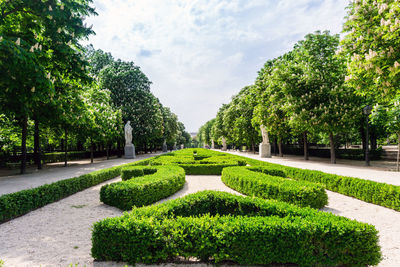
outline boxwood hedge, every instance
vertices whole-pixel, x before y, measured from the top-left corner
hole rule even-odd
[[[128,167],[122,169],[122,179],[125,181],[105,185],[101,188],[100,195],[100,200],[106,204],[117,207],[123,210],[130,210],[134,206],[141,206],[150,204],[169,196],[181,189],[185,182],[185,172],[181,167],[175,166],[140,166],[136,167]]]
[[[139,161],[123,165],[96,171],[76,177],[55,182],[50,184],[46,184],[32,189],[28,189],[0,196],[0,223],[4,222],[27,213],[34,210],[88,188],[101,183],[105,181],[116,177],[120,175],[121,170],[124,166],[141,165],[148,165],[149,159]]]
[[[211,260],[217,263],[227,260],[242,264],[254,264],[291,263],[303,266],[364,266],[378,264],[381,258],[380,248],[378,244],[378,234],[374,226],[309,208],[303,208],[283,202],[238,196],[223,192],[204,191],[157,205],[133,209],[131,213],[125,213],[122,217],[110,218],[97,222],[93,227],[92,238],[92,255],[96,260],[152,263],[176,260],[178,256],[188,258],[193,257],[206,261]]]
[[[285,176],[291,179],[299,180],[323,184],[327,190],[333,191],[345,195],[359,199],[363,201],[400,211],[400,186],[393,185],[364,179],[339,175],[326,173],[320,171],[296,168],[266,162],[239,156],[242,160],[246,160],[249,165],[254,166],[261,166],[265,168],[277,169],[285,173]]]
[[[246,166],[246,161],[235,156],[231,155],[208,150],[204,149],[187,149],[165,154],[157,157],[155,157],[149,161],[149,165],[176,165],[182,167],[187,175],[220,175],[223,168],[227,167],[236,166]]]
[[[227,186],[237,191],[246,195],[255,196],[267,199],[274,199],[298,205],[302,207],[323,208],[328,202],[328,197],[323,186],[322,185],[305,181],[299,181],[287,179],[285,173],[278,169],[259,167],[229,167],[223,169],[221,179]]]

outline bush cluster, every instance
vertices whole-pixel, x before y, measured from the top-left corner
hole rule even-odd
[[[309,208],[303,208],[287,203],[248,197],[237,196],[224,192],[204,191],[157,205],[133,209],[131,213],[125,213],[122,217],[110,218],[97,222],[93,227],[92,238],[92,255],[96,260],[109,261],[124,261],[133,264],[137,262],[150,263],[175,260],[178,256],[187,258],[194,257],[202,260],[219,262],[228,260],[243,264],[252,264],[291,263],[306,266],[322,265],[327,266],[360,266],[375,265],[380,261],[381,255],[378,243],[378,234],[374,226]]]
[[[55,182],[50,184],[46,184],[32,189],[28,189],[0,196],[0,223],[4,222],[27,213],[41,207],[59,200],[73,194],[108,180],[116,177],[120,175],[121,170],[124,166],[148,164],[148,159],[136,162],[101,170],[93,172],[76,177]]]
[[[310,207],[319,209],[325,206],[328,202],[328,197],[323,186],[322,185],[305,181],[299,181],[287,179],[284,172],[278,169],[259,167],[230,167],[223,169],[221,179],[227,186],[237,191],[246,195],[260,197],[266,199],[274,199],[298,205],[302,207]]]
[[[149,164],[152,165],[177,165],[183,168],[186,174],[191,175],[220,175],[223,168],[227,167],[236,166],[242,166],[246,165],[246,161],[231,155],[208,150],[204,149],[186,149],[166,154],[152,159]]]
[[[246,160],[248,165],[255,166],[261,166],[264,168],[278,169],[285,173],[285,176],[291,179],[299,180],[323,184],[327,190],[336,192],[371,203],[400,211],[400,186],[377,182],[358,178],[326,173],[321,171],[311,170],[285,166],[252,159],[240,156],[236,156],[244,160]]]
[[[181,189],[185,182],[185,173],[183,169],[178,166],[140,166],[136,167],[128,167],[122,169],[122,180],[124,181],[105,185],[101,188],[100,195],[100,200],[106,204],[117,207],[123,210],[130,210],[134,206],[141,206],[150,204],[169,196]]]

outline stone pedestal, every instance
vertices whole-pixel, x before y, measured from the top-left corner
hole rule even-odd
[[[271,147],[270,143],[265,143],[267,144],[261,143],[259,145],[259,154],[261,158],[270,158],[271,156]]]
[[[225,145],[223,145],[221,149],[223,151],[227,151],[227,146]]]
[[[128,159],[132,159],[136,157],[135,152],[135,148],[133,144],[129,145],[126,145],[125,148],[125,158]]]
[[[168,152],[168,148],[166,144],[163,144],[162,149],[163,152]]]

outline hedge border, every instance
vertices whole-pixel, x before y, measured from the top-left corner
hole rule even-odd
[[[181,167],[168,165],[170,166],[150,166],[128,167],[124,168],[121,170],[123,181],[105,185],[100,189],[100,200],[104,203],[108,205],[117,207],[123,210],[129,210],[136,206],[141,206],[148,205],[167,197],[178,191],[184,186],[185,180],[185,172]]]
[[[232,260],[241,264],[293,263],[305,266],[325,265],[365,266],[379,263],[381,255],[378,239],[378,233],[374,226],[331,214],[282,202],[233,195],[225,192],[203,191],[156,205],[133,209],[131,213],[125,213],[122,217],[108,218],[94,224],[92,235],[92,255],[96,260],[107,261],[124,261],[133,264],[137,262],[150,263],[173,261],[178,256],[199,258],[204,261],[212,259],[217,263],[226,260]]]
[[[227,186],[245,195],[260,197],[266,199],[274,199],[298,205],[302,207],[309,207],[319,209],[324,207],[328,202],[328,197],[323,185],[304,181],[300,181],[287,179],[285,174],[282,170],[265,167],[229,167],[223,169],[221,179]]]
[[[225,167],[240,166],[246,166],[246,161],[235,157],[228,154],[219,154],[218,152],[201,149],[186,149],[184,150],[180,150],[175,152],[171,152],[154,158],[148,163],[153,166],[160,165],[176,165],[182,167],[185,171],[187,175],[221,175],[222,171]]]
[[[62,180],[49,184],[45,184],[35,188],[23,190],[8,194],[0,195],[0,224],[12,219],[23,215],[29,212],[42,207],[46,205],[57,201],[83,190],[119,176],[122,168],[127,166],[136,165],[147,165],[150,159],[144,159],[139,161],[96,171],[76,177]]]
[[[400,186],[368,180],[360,178],[338,175],[315,170],[303,169],[265,162],[241,156],[236,156],[243,159],[247,159],[247,163],[253,166],[261,166],[269,168],[278,169],[284,172],[288,178],[323,184],[326,189],[335,192],[348,196],[353,197],[366,202],[389,208],[400,212]]]

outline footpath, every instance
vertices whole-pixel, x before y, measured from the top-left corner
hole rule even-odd
[[[326,159],[314,158],[307,161],[299,157],[293,156],[288,156],[280,157],[274,156],[271,158],[260,158],[258,154],[245,152],[229,151],[225,151],[228,153],[268,162],[293,167],[305,169],[316,170],[339,175],[355,177],[368,180],[396,185],[400,185],[400,172],[389,171],[385,168],[370,166],[360,166],[361,161],[348,161],[338,162],[337,164],[333,164],[326,162]]]
[[[133,162],[158,155],[161,153],[152,153],[150,154],[143,154],[137,155],[135,159],[130,159],[120,158],[97,161],[91,164],[88,160],[76,161],[71,161],[67,167],[47,167],[41,170],[37,170],[31,173],[20,175],[12,175],[0,177],[0,195],[11,193],[26,189],[34,188],[45,184],[49,184],[57,181],[75,177],[98,170]]]

